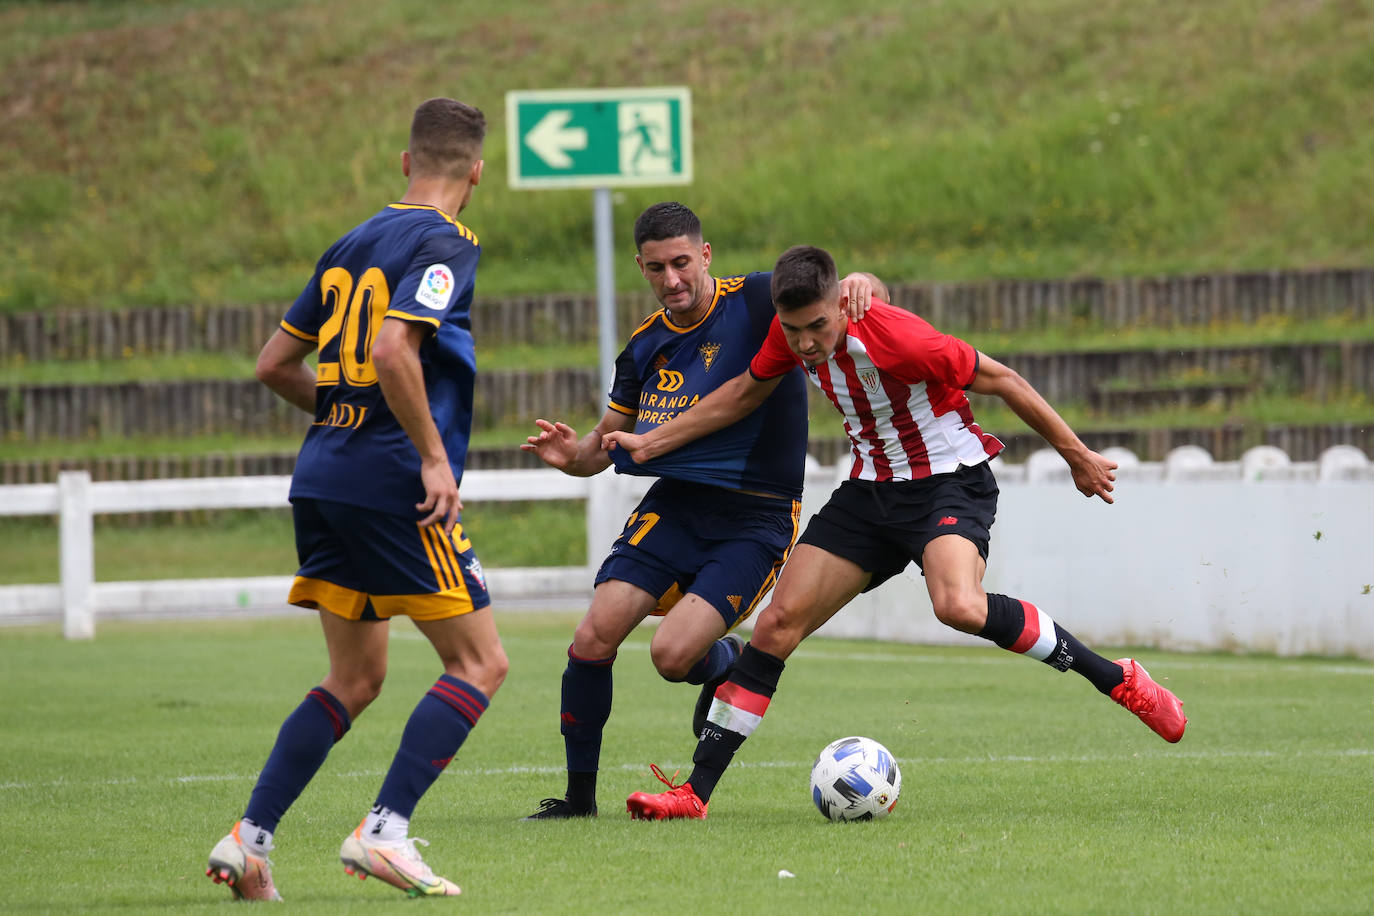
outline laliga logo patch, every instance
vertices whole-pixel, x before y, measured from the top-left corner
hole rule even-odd
[[[418,303],[430,309],[441,310],[448,306],[455,284],[453,274],[445,264],[435,264],[427,268],[417,290],[415,298]]]

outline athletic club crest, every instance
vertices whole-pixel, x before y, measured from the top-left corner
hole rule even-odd
[[[721,344],[716,343],[706,343],[700,347],[698,352],[703,360],[705,369],[709,372],[719,352]]]
[[[879,389],[879,374],[876,368],[862,369],[858,373],[859,378],[864,389],[871,394],[876,394]]]

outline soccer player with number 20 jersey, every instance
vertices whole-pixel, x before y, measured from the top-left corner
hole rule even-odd
[[[293,475],[291,497],[300,567],[287,600],[318,611],[328,652],[329,672],[285,720],[241,818],[211,852],[207,874],[243,900],[279,900],[267,859],[279,821],[382,686],[386,674],[389,618],[406,614],[434,646],[445,671],[414,708],[370,814],[344,839],[339,856],[347,873],[377,878],[414,896],[456,896],[460,888],[425,864],[408,832],[416,804],[457,752],[504,679],[508,665],[494,623],[481,567],[459,523],[459,489],[472,419],[475,358],[469,316],[480,249],[476,235],[456,220],[480,179],[486,122],[480,110],[451,99],[431,99],[417,107],[401,169],[409,180],[406,195],[345,235],[323,254],[312,278],[258,358],[258,376],[280,396],[314,416]],[[239,677],[263,677],[246,649]],[[304,361],[318,347],[316,371]]]
[[[923,570],[934,612],[943,623],[1064,671],[1075,671],[1171,743],[1181,739],[1187,721],[1177,696],[1154,681],[1134,659],[1108,660],[1090,650],[1040,608],[1026,600],[984,592],[981,586],[999,491],[988,463],[1003,447],[975,423],[965,391],[998,396],[1067,460],[1078,491],[1111,503],[1115,464],[1085,447],[1058,414],[1018,374],[959,339],[941,334],[919,317],[878,301],[861,320],[850,320],[840,308],[834,262],[825,250],[800,245],[782,254],[770,280],[777,316],[751,367],[672,420],[646,432],[609,432],[604,444],[638,462],[654,461],[748,413],[799,364],[843,417],[854,455],[849,476],[805,529],[729,678],[715,692],[687,781],[656,794],[636,792],[626,802],[632,818],[704,818],[712,792],[735,753],[762,720],[789,656],[803,638],[862,592],[876,587],[915,560]]]

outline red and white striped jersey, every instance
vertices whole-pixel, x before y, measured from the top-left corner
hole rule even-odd
[[[821,366],[807,367],[789,347],[776,317],[762,346],[750,365],[751,375],[761,380],[776,377],[802,363],[811,379],[843,417],[854,458],[849,477],[868,480],[913,480],[980,464],[1001,452],[1004,444],[978,427],[964,390],[972,384],[977,371],[977,351],[964,340],[940,333],[922,318],[875,299],[869,312],[859,321],[850,320],[831,358]]]

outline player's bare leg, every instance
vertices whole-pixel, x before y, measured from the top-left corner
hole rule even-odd
[[[699,737],[716,689],[725,681],[743,649],[744,641],[738,634],[727,634],[726,619],[719,610],[698,594],[690,592],[673,606],[655,631],[650,648],[651,657],[661,676],[670,681],[684,681],[701,686],[692,716],[692,735]]]
[[[481,690],[490,698],[503,683],[509,668],[508,658],[500,641],[492,610],[488,607],[455,617],[438,620],[414,620],[415,626],[433,645],[448,675],[464,680]]]
[[[320,685],[340,701],[354,720],[379,696],[387,673],[387,654],[389,639],[389,622],[384,620],[349,620],[321,609],[319,615],[329,657],[330,669]]]
[[[932,539],[923,554],[923,569],[934,612],[941,622],[961,631],[989,639],[1004,649],[1035,658],[1060,671],[1075,671],[1090,681],[1097,689],[1139,717],[1151,729],[1171,743],[1181,740],[1187,721],[1178,697],[1158,683],[1133,659],[1108,660],[1092,651],[1039,607],[1023,600],[985,592],[981,585],[985,564],[973,542],[953,534]]]
[[[693,758],[694,767],[686,782],[677,786],[655,773],[670,786],[666,793],[635,792],[627,798],[627,810],[634,819],[705,818],[710,796],[735,753],[762,720],[782,672],[785,660],[803,640],[864,589],[871,575],[856,564],[807,543],[794,548],[768,606],[762,612],[750,640],[728,680],[716,691]]]
[[[981,584],[987,566],[974,542],[957,535],[945,535],[929,541],[922,556],[922,570],[935,615],[944,624],[965,633],[978,634],[987,622],[987,596]]]
[[[821,626],[862,591],[871,575],[854,562],[804,542],[793,549],[768,605],[760,615],[750,639],[750,645],[784,661],[803,639]]]

